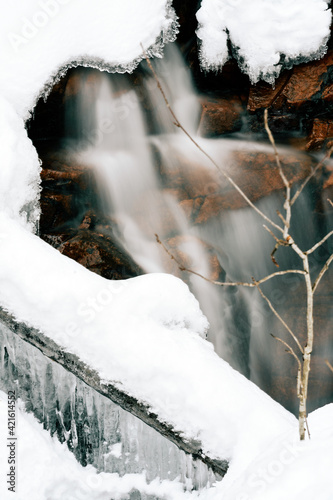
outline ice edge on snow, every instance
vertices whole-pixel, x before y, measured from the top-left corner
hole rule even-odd
[[[92,68],[111,73],[131,73],[136,69],[140,62],[146,58],[144,51],[131,62],[122,64],[114,62],[109,62],[101,58],[82,55],[82,56],[73,60],[69,60],[58,67],[45,83],[42,89],[36,96],[31,110],[29,110],[25,120],[29,120],[38,101],[41,98],[46,101],[54,86],[64,77],[68,70],[79,66]],[[178,17],[172,5],[172,0],[167,0],[166,5],[166,10],[165,19],[166,23],[162,28],[154,43],[150,47],[144,48],[148,58],[156,57],[163,58],[163,50],[165,45],[175,41],[179,32],[179,26]]]

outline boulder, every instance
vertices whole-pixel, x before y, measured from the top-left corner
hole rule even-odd
[[[206,98],[201,100],[202,112],[198,132],[201,137],[213,137],[235,132],[240,131],[243,123],[242,118],[244,110],[244,106],[242,100],[237,96],[231,96],[221,98]]]

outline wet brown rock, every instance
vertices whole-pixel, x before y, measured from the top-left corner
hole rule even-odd
[[[259,109],[269,108],[271,107],[278,108],[281,103],[281,99],[280,97],[282,92],[290,78],[291,74],[290,71],[284,71],[276,81],[274,86],[267,83],[261,81],[254,85],[251,85],[249,95],[248,101],[247,108],[251,113]]]
[[[323,98],[327,100],[332,100],[332,87],[331,74],[333,63],[333,52],[331,49],[322,59],[295,66],[292,70],[283,72],[277,80],[274,87],[260,81],[257,85],[251,86],[248,103],[248,110],[253,112],[259,109],[267,108],[280,109],[285,105],[289,108],[293,108],[295,111],[301,106],[312,100],[319,100]]]
[[[321,148],[325,144],[329,141],[333,139],[333,120],[325,120],[316,118],[313,123],[312,129],[310,134],[309,134],[306,146],[306,149],[311,150],[316,150]]]
[[[331,49],[322,59],[294,67],[291,77],[283,91],[285,97],[288,105],[299,106],[312,99],[319,99],[320,95],[315,94],[326,92],[327,84],[326,80],[329,74],[333,65],[333,52]]]
[[[284,188],[283,182],[279,174],[273,154],[262,152],[239,151],[232,154],[232,161],[226,169],[227,172],[250,199],[254,202],[270,194],[274,191],[280,190]],[[223,177],[218,191],[207,195],[195,221],[196,223],[200,224],[217,215],[225,210],[238,209],[247,206],[246,202],[243,198]],[[281,158],[282,164],[287,177],[291,184],[304,178],[309,174],[312,161],[309,157],[292,154],[288,156],[284,154]]]
[[[239,131],[242,126],[243,104],[240,98],[236,96],[232,96],[225,98],[213,98],[202,100],[201,104],[202,106],[202,113],[199,128],[199,135],[206,137],[212,137],[234,132]]]
[[[247,108],[250,114],[249,118],[251,129],[256,132],[261,132],[263,128],[263,108],[269,109],[269,125],[274,135],[281,134],[286,140],[288,132],[293,131],[304,137],[308,136],[307,149],[318,149],[325,146],[325,125],[318,122],[328,122],[333,110],[333,52],[331,48],[322,59],[294,66],[292,70],[284,71],[276,81],[274,88],[262,82],[250,87],[248,104]]]
[[[51,228],[57,228],[67,224],[73,217],[73,212],[75,212],[75,208],[73,205],[73,197],[69,195],[53,193],[45,193],[41,198],[41,208],[40,229],[42,233],[46,232]]]
[[[88,269],[106,278],[115,280],[120,279],[124,279],[143,274],[142,270],[128,255],[125,250],[115,243],[111,236],[84,229],[80,229],[76,235],[61,243],[58,249],[61,253],[71,258]]]

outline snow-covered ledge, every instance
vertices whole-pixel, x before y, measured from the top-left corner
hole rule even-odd
[[[118,282],[109,281],[88,271],[77,263],[64,256],[3,214],[0,217],[0,283],[0,304],[14,319],[2,312],[1,317],[13,330],[96,389],[161,432],[183,449],[203,460],[222,475],[226,468],[225,460],[240,458],[246,462],[254,457],[273,439],[282,433],[297,431],[297,423],[294,417],[216,355],[211,344],[202,338],[208,325],[196,300],[182,281],[170,275],[153,274]],[[245,454],[240,452],[243,446],[248,450]]]

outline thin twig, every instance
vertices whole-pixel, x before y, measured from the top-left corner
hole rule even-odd
[[[286,197],[284,205],[286,212],[286,216],[284,219],[278,212],[278,214],[282,219],[284,223],[283,235],[285,239],[287,235],[290,227],[291,213],[291,208],[290,197],[291,193],[290,188],[290,183],[286,177],[282,168],[280,158],[277,150],[275,141],[268,124],[268,112],[267,107],[264,112],[264,120],[265,128],[274,151],[275,159],[279,172],[281,178],[285,186],[286,190]]]
[[[270,308],[275,315],[287,330],[294,340],[303,355],[304,351],[299,341],[296,336],[275,309],[271,302],[267,297],[262,291],[259,285],[255,280],[253,277],[254,284],[255,283],[258,290],[263,299],[267,302]]]
[[[275,336],[276,335],[271,334],[271,336],[275,339],[280,342],[287,347],[288,351],[287,352],[293,356],[296,360],[298,364],[299,371],[301,372],[302,365],[300,360],[291,346],[285,341],[280,338]]]
[[[180,270],[196,275],[200,277],[206,281],[219,286],[243,286],[253,288],[277,276],[289,274],[299,274],[303,275],[306,273],[302,270],[294,270],[294,269],[275,272],[257,281],[253,282],[222,282],[210,279],[210,278],[199,273],[183,265],[181,261],[171,252],[161,240],[156,233],[155,236],[157,243],[161,245],[170,258],[176,262]]]
[[[271,230],[272,229],[268,228],[265,224],[263,226],[265,230],[269,232],[270,235],[274,238],[276,242],[279,242],[280,241],[276,236]]]
[[[308,424],[308,420],[306,417],[305,420],[308,436],[310,440],[311,438],[311,437]]]
[[[264,111],[264,121],[265,129],[268,135],[270,141],[273,147],[275,156],[275,160],[279,170],[280,175],[286,188],[290,186],[289,182],[286,177],[283,171],[280,160],[275,141],[268,124],[268,111],[267,107]]]
[[[331,364],[328,360],[325,360],[325,362],[329,369],[333,372],[333,366]]]
[[[279,217],[282,221],[284,225],[287,225],[287,221],[286,220],[283,216],[279,210],[276,210],[276,212]]]
[[[325,237],[316,244],[309,250],[305,252],[304,253],[308,255],[315,251],[318,247],[320,247],[329,237],[333,235],[333,229],[332,231],[328,233]]]
[[[333,203],[331,199],[328,198],[327,200],[332,207],[333,207]]]
[[[317,165],[308,176],[304,181],[300,187],[296,192],[291,200],[291,206],[294,206],[293,205],[309,181],[315,174],[331,156],[333,151],[333,146],[332,146],[324,157]]]
[[[170,105],[159,79],[148,57],[142,44],[141,45],[142,49],[148,65],[157,83],[159,89],[167,107],[172,116],[174,120],[174,124],[184,132],[189,139],[214,166],[228,181],[232,185],[248,204],[251,207],[265,220],[272,226],[282,233],[283,233],[283,229],[279,226],[267,216],[258,208],[257,208],[242,190],[230,176],[222,169],[219,166],[215,161],[199,144],[182,125],[179,121],[173,110]]]
[[[300,360],[291,346],[285,341],[280,338],[275,336],[271,334],[272,337],[280,342],[287,347],[287,348],[286,352],[292,355],[296,360],[298,365],[297,376],[297,397],[300,398],[302,394],[302,389],[303,391],[301,376],[302,368],[302,364]]]
[[[312,287],[312,290],[313,294],[314,294],[322,278],[328,269],[333,259],[333,254],[331,254],[329,258],[327,260],[319,274]]]

